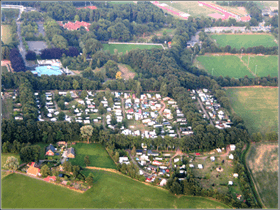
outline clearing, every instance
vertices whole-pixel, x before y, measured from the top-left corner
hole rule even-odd
[[[94,176],[94,186],[89,190],[83,194],[58,186],[25,176],[18,174],[12,174],[6,177],[2,181],[2,207],[5,208],[174,208],[175,203],[177,208],[230,208],[227,206],[219,202],[211,200],[207,198],[186,196],[177,197],[171,194],[166,190],[162,190],[152,186],[148,186],[124,176],[114,173],[96,170],[90,171]]]
[[[229,55],[217,56],[209,55],[205,55],[203,56],[199,56],[195,59],[200,63],[199,67],[203,66],[205,70],[212,74],[212,68],[213,70],[213,75],[219,77],[220,75],[224,77],[226,76],[237,78],[242,78],[246,75],[250,78],[254,77],[247,67],[243,64],[238,56]]]
[[[278,143],[269,143],[267,142],[263,143],[259,142],[261,143],[252,144],[246,157],[246,161],[255,182],[257,186],[257,189],[264,204],[268,208],[278,208]]]
[[[122,74],[121,77],[126,80],[131,79],[133,79],[136,74],[134,70],[128,65],[124,64],[118,64],[118,66]]]
[[[9,44],[12,40],[11,33],[11,29],[10,27],[12,26],[8,25],[1,25],[1,34],[2,42],[3,40],[4,44]]]
[[[158,45],[145,45],[129,44],[103,44],[104,48],[103,47],[104,52],[105,50],[109,50],[111,54],[114,54],[114,50],[117,49],[119,54],[120,52],[125,53],[128,51],[130,51],[134,49],[138,49],[137,48],[142,50],[143,49],[148,49],[157,48],[162,49],[162,46]]]
[[[77,145],[73,145],[71,146],[75,149],[76,157],[72,159],[70,157],[69,161],[73,164],[71,165],[79,165],[83,167],[86,166],[84,162],[84,159],[86,155],[88,155],[90,160],[90,165],[88,166],[92,166],[104,168],[111,168],[116,169],[116,167],[113,161],[108,154],[104,147],[100,144],[93,144],[79,143],[75,144]]]
[[[274,131],[278,132],[278,88],[255,88],[249,87],[251,88],[239,88],[227,89],[226,92],[230,100],[233,110],[237,115],[241,116],[244,121],[247,128],[250,134],[260,132],[264,135],[265,133],[270,131]]]
[[[12,118],[13,110],[13,99],[11,98],[6,98],[2,100],[2,117],[6,119],[8,119]]]
[[[269,75],[272,77],[278,77],[278,57],[277,55],[261,56],[257,56],[251,55],[249,56],[242,56],[242,59],[247,65],[249,61],[249,67],[255,74],[255,70],[258,77],[266,77]],[[250,61],[249,59],[250,56]]]
[[[230,35],[226,35],[222,34],[224,35],[211,35],[211,38],[214,39],[219,46],[220,47],[224,47],[230,44],[231,48],[241,49],[242,47],[246,48],[250,47],[259,46],[269,47],[278,46],[278,44],[274,42],[275,38],[271,35],[266,34],[262,35],[256,35],[252,34],[248,35],[238,34],[234,35],[228,34]]]

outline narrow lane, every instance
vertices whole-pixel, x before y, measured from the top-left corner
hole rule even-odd
[[[198,101],[200,105],[200,106],[205,114],[208,120],[209,119],[210,120],[210,124],[213,125],[214,125],[211,118],[210,118],[208,114],[204,108],[203,104],[202,103],[199,98],[200,97],[197,97]]]

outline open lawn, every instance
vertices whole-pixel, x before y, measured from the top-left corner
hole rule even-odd
[[[264,204],[267,208],[278,208],[278,158],[278,144],[268,143],[256,143],[251,146],[246,158],[247,166],[249,167],[257,186],[258,191],[262,200]]]
[[[274,42],[275,38],[271,35],[232,35],[228,34],[230,35],[211,35],[211,38],[215,40],[219,46],[220,47],[224,47],[228,45],[230,45],[232,49],[233,48],[239,49],[243,47],[246,48],[250,47],[259,46],[263,45],[265,47],[269,47],[278,46],[278,44]]]
[[[1,34],[2,40],[4,43],[5,44],[9,44],[12,40],[11,34],[11,30],[9,25],[1,25]]]
[[[74,145],[71,146],[75,149],[76,157],[73,159],[70,158],[69,161],[74,165],[86,166],[84,162],[84,159],[86,155],[88,155],[90,160],[90,166],[105,168],[111,168],[116,169],[116,167],[113,161],[110,157],[107,152],[101,144],[92,144],[78,143]]]
[[[278,7],[278,1],[254,1],[254,4],[255,2],[260,9],[264,9],[266,7]]]
[[[212,162],[208,156],[206,159],[202,159],[196,158],[192,163],[196,167],[193,170],[195,177],[199,177],[203,179],[196,179],[202,184],[203,188],[210,189],[217,189],[220,193],[225,193],[229,192],[228,181],[233,181],[234,185],[230,187],[230,189],[234,197],[236,197],[236,193],[238,194],[242,194],[242,192],[239,185],[237,180],[233,176],[233,164],[232,160],[229,160],[227,156],[219,157],[221,156],[217,156],[214,158],[216,158],[214,162]],[[220,166],[224,170],[221,172],[219,172],[215,169]],[[198,169],[197,166],[198,164],[202,164],[204,168],[202,169]],[[224,164],[222,164],[222,160],[225,160]],[[221,185],[219,184],[225,184],[225,186]],[[207,177],[204,180],[203,177]],[[214,186],[211,185],[214,184]]]
[[[206,55],[204,56],[198,56],[195,60],[199,61],[200,65],[204,67],[205,70],[212,74],[212,68],[213,70],[213,75],[218,77],[220,75],[224,77],[227,76],[236,78],[240,78],[245,76],[246,75],[250,78],[254,77],[244,64],[243,64],[237,56],[230,55],[220,56],[210,56]]]
[[[183,196],[179,198],[170,194],[167,190],[163,190],[152,187],[115,173],[93,170],[94,180],[94,186],[89,190],[82,194],[68,189],[18,174],[12,174],[6,177],[2,181],[2,207],[5,208],[201,208],[230,208],[222,203],[201,197],[197,197]]]
[[[129,51],[135,49],[148,49],[157,48],[162,49],[162,46],[156,45],[144,45],[128,44],[103,44],[104,48],[103,47],[104,52],[105,50],[109,50],[111,54],[114,54],[114,50],[117,49],[119,53],[121,52],[126,53],[126,51]]]
[[[186,13],[190,14],[191,16],[198,17],[203,17],[201,16],[207,17],[207,15],[215,13],[221,14],[223,14],[218,11],[208,7],[204,6],[199,6],[199,3],[196,1],[178,1],[171,3],[169,2],[171,1],[160,1],[160,3],[164,3],[174,8]]]
[[[11,153],[1,153],[1,168],[3,168],[3,166],[6,162],[9,156],[10,157],[12,156],[18,159],[20,165],[21,163],[19,154]]]
[[[129,80],[130,78],[133,79],[136,74],[134,70],[131,67],[131,66],[124,64],[118,64],[118,66],[122,74],[121,77],[125,79],[125,80]]]
[[[274,131],[278,132],[278,88],[231,88],[226,90],[227,96],[229,97],[233,110],[237,115],[241,116],[244,121],[247,128],[250,134],[260,132],[264,135],[265,133],[270,131]]]
[[[269,75],[272,77],[278,77],[278,56],[276,55],[270,55],[270,56],[242,56],[242,60],[247,64],[249,60],[249,68],[255,73],[255,69],[256,71],[257,76],[262,77],[266,77]],[[250,61],[249,58],[250,57]],[[256,66],[257,64],[257,68]]]
[[[10,119],[12,117],[13,111],[13,99],[11,98],[6,98],[2,100],[2,117],[6,119]]]

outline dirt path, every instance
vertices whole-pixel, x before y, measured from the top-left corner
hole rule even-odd
[[[177,156],[179,155],[180,156],[186,155],[187,157],[187,154],[183,153],[179,148],[175,151],[177,152],[170,158],[170,168],[172,168],[172,159]]]
[[[161,103],[163,105],[163,109],[162,107],[161,110],[159,112],[160,115],[162,115],[162,113],[166,106],[164,102],[162,100]]]

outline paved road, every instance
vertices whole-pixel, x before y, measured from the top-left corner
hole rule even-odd
[[[23,44],[21,34],[21,30],[20,26],[21,22],[16,22],[17,26],[17,31],[19,39],[20,44],[19,45],[19,50],[23,58],[25,65],[27,64],[25,57],[26,53],[25,48]]]
[[[153,174],[147,172],[140,168],[138,164],[134,159],[131,154],[130,150],[127,150],[127,151],[129,155],[131,160],[132,160],[133,164],[137,166],[139,170],[141,170],[142,171],[144,176],[149,176]]]
[[[214,125],[211,118],[210,118],[208,114],[204,108],[204,107],[202,103],[199,98],[198,96],[197,98],[199,103],[201,107],[207,118],[208,119],[210,120],[210,124],[213,125]]]
[[[44,36],[45,36],[44,27],[43,26],[43,22],[36,22],[38,25],[38,36],[40,33]]]

